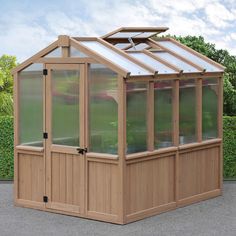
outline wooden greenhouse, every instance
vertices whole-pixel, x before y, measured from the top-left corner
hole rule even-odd
[[[166,27],[123,27],[102,37],[71,37],[62,35],[53,43],[12,70],[14,77],[15,176],[14,180],[15,192],[15,205],[121,224],[127,223],[200,201],[221,195],[222,191],[222,88],[224,67],[217,63],[170,38],[158,37],[154,40],[153,36],[166,31]]]

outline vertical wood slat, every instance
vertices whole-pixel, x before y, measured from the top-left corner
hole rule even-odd
[[[13,88],[13,94],[14,104],[13,102],[14,110],[14,198],[15,202],[16,200],[19,196],[18,189],[19,182],[18,175],[18,154],[15,147],[19,144],[19,138],[18,115],[19,102],[18,98],[19,90],[18,75],[16,72],[13,77],[14,81]]]
[[[63,45],[62,50],[62,58],[66,58],[70,56],[70,47],[64,47]]]
[[[173,116],[173,142],[174,146],[179,146],[179,80],[175,80],[171,83],[173,83]]]
[[[173,128],[172,132],[173,132],[172,138],[173,136],[173,142],[174,146],[179,146],[179,80],[174,80],[172,83],[172,106]],[[180,166],[179,165],[179,152],[177,151],[175,155],[174,168],[175,183],[174,186],[174,195],[175,201],[178,201],[179,197],[179,179],[180,175],[179,170]]]
[[[89,92],[89,70],[90,64],[86,63],[84,65],[84,78],[83,76],[84,84],[84,101],[85,99],[84,107],[85,125],[84,123],[85,131],[85,135],[84,139],[85,145],[87,148],[89,153],[90,147],[90,118],[89,107],[90,101]],[[87,215],[87,212],[89,208],[88,201],[89,194],[88,189],[88,163],[86,154],[85,153],[84,160],[84,165],[81,166],[84,167],[84,183],[80,183],[83,184],[85,184],[84,185],[81,191],[84,191],[84,206],[82,210],[83,210],[85,215]]]
[[[127,199],[126,186],[126,94],[126,84],[124,78],[120,76],[118,76],[118,127],[118,152],[119,160],[118,167],[119,171],[118,178],[119,178],[118,183],[119,192],[118,201],[118,218],[120,223],[125,223],[126,219],[126,203]]]
[[[47,128],[46,123],[47,123],[46,116],[46,111],[47,97],[46,80],[46,76],[44,76],[43,81],[43,132],[46,132]],[[43,156],[43,176],[44,192],[44,196],[48,195],[47,194],[46,183],[47,180],[46,175],[46,162],[47,144],[46,139],[43,139],[43,145],[44,149]],[[46,66],[46,64],[43,64],[43,69],[47,69]]]
[[[52,188],[51,193],[52,191],[51,200],[51,201],[56,202],[60,202],[60,193],[59,195],[60,189],[60,181],[59,183],[60,177],[60,158],[59,153],[53,153],[52,156],[52,166],[51,164],[52,170],[52,185],[51,183]]]
[[[202,79],[200,78],[199,77],[196,81],[196,120],[197,136],[197,142],[202,142]]]
[[[48,134],[48,139],[44,140],[45,146],[45,160],[46,166],[45,164],[46,177],[45,186],[46,184],[45,190],[46,188],[46,196],[48,196],[48,201],[51,202],[52,198],[52,172],[51,174],[52,168],[52,154],[50,148],[51,150],[52,140],[52,124],[51,126],[52,115],[51,111],[52,105],[52,100],[51,89],[52,81],[51,83],[52,77],[51,69],[50,65],[46,65],[46,68],[48,71],[47,79],[45,79],[45,102],[46,100],[45,109],[45,122],[45,130]]]
[[[147,98],[147,134],[147,147],[148,151],[153,151],[154,149],[154,82],[150,82],[148,83]]]
[[[87,125],[88,125],[86,120],[87,116],[87,82],[86,77],[87,69],[84,64],[80,64],[79,66],[80,76],[80,85],[79,96],[80,118],[79,116],[80,122],[80,134],[79,132],[80,138],[80,147],[85,148],[87,148],[86,144],[87,129],[86,131]],[[80,211],[83,215],[85,212],[85,207],[86,201],[85,188],[86,190],[85,181],[87,180],[86,175],[86,153],[84,154],[80,155],[79,153],[78,158],[80,158],[80,181],[79,185],[80,191]]]

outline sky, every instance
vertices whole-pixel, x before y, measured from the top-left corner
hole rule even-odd
[[[0,0],[0,55],[5,54],[16,55],[18,62],[22,62],[57,39],[58,35],[65,34],[71,36],[101,36],[117,28],[124,26],[165,26],[170,28],[166,33],[185,36],[190,35],[203,36],[207,41],[215,44],[217,48],[227,49],[232,55],[236,55],[236,0],[127,0],[125,1],[115,0],[24,0]]]

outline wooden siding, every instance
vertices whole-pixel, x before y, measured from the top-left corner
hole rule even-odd
[[[88,179],[88,212],[111,214],[112,215],[117,215],[118,211],[118,165],[109,163],[105,163],[93,161],[88,161],[88,174],[87,172]]]
[[[44,189],[44,164],[43,157],[42,155],[23,153],[18,153],[18,198],[21,199],[38,202],[42,202],[43,201]]]
[[[80,204],[80,161],[78,155],[67,154],[61,153],[52,153],[52,162],[51,197],[51,201],[66,204],[79,206]]]
[[[179,198],[182,199],[213,190],[219,188],[219,158],[220,153],[219,146],[214,147],[193,151],[183,153],[179,155]]]
[[[163,205],[174,201],[174,155],[166,157],[139,162],[127,165],[127,207],[127,214],[129,214],[151,208]]]

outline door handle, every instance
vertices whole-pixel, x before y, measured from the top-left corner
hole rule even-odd
[[[87,148],[77,148],[77,150],[79,154],[83,154],[87,152]]]

